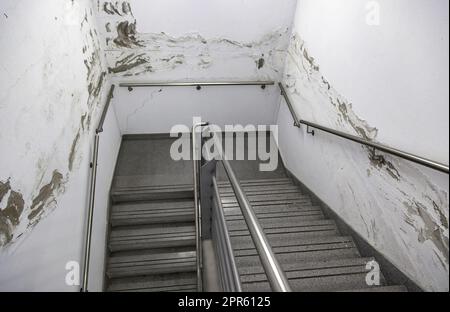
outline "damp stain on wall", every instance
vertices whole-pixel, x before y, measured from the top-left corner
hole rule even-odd
[[[55,170],[52,175],[51,179],[49,183],[41,187],[39,192],[32,200],[30,208],[31,211],[28,215],[28,219],[31,225],[36,224],[39,220],[40,215],[44,212],[44,208],[45,208],[51,205],[56,205],[57,201],[56,200],[58,195],[60,195],[64,190],[64,178],[62,174],[56,170]]]
[[[362,221],[360,227],[367,230],[366,236],[374,245],[387,246],[398,238],[406,248],[398,252],[406,261],[412,261],[413,268],[419,262],[427,263],[429,272],[442,270],[448,274],[449,266],[449,233],[448,229],[449,209],[448,191],[444,190],[433,184],[429,177],[422,173],[420,168],[398,158],[361,145],[350,143],[342,148],[343,160],[347,165],[350,160],[353,171],[348,173],[347,179],[356,183],[368,183],[367,188],[371,192],[359,193],[353,190],[349,195],[347,190],[337,186],[347,210],[357,209]],[[376,142],[378,130],[356,114],[351,103],[337,91],[321,72],[320,67],[314,58],[308,51],[305,43],[298,34],[293,34],[288,52],[287,63],[284,81],[298,111],[304,118],[350,134],[358,136],[366,140]],[[385,231],[389,232],[391,242],[377,241],[380,236],[375,233],[375,229],[380,233],[382,223]],[[427,274],[420,272],[424,268],[415,267],[415,274]],[[330,160],[330,166],[336,164],[336,159]],[[373,225],[374,220],[378,220],[378,229]],[[361,157],[356,157],[353,153],[361,152]],[[441,268],[434,267],[434,263],[439,263]],[[373,214],[374,209],[383,213]],[[418,248],[423,249],[420,254]]]
[[[142,47],[144,46],[143,43],[136,39],[137,34],[136,29],[136,22],[132,23],[128,21],[123,21],[118,24],[116,30],[117,28],[117,37],[113,39],[114,44],[119,47],[127,48]]]
[[[58,208],[58,204],[62,195],[67,191],[67,186],[87,153],[80,148],[92,139],[92,121],[97,120],[101,107],[104,102],[103,96],[107,81],[108,72],[97,29],[95,17],[89,1],[76,6],[61,7],[61,14],[69,14],[71,18],[79,17],[77,35],[81,45],[76,50],[82,52],[81,57],[72,51],[67,51],[68,56],[64,58],[52,54],[48,56],[50,63],[46,60],[42,61],[45,65],[35,64],[29,69],[37,72],[44,76],[44,80],[51,88],[46,85],[46,101],[53,99],[58,100],[58,106],[45,106],[46,114],[59,114],[67,116],[63,124],[60,120],[52,118],[39,119],[40,116],[35,116],[34,121],[38,123],[43,122],[56,131],[52,135],[55,139],[54,143],[50,143],[51,151],[39,151],[39,160],[29,160],[36,163],[35,177],[28,180],[21,180],[11,171],[10,177],[0,177],[0,247],[6,247],[13,244],[26,233],[31,232],[38,223]],[[63,66],[72,66],[82,70],[67,76],[67,69],[62,70],[58,60],[71,60]],[[57,32],[68,33],[72,32],[73,28],[64,26]],[[129,12],[127,7],[121,6],[121,10]],[[85,76],[81,74],[84,68]],[[42,73],[38,72],[42,66]]]
[[[206,74],[211,75],[215,67],[232,66],[248,68],[249,74],[256,79],[280,79],[286,53],[286,48],[289,37],[288,29],[277,29],[252,42],[243,42],[226,38],[207,38],[198,33],[189,33],[179,36],[172,36],[163,32],[157,33],[139,32],[139,22],[133,14],[130,2],[122,1],[103,1],[97,13],[104,26],[102,28],[109,71],[119,77],[153,77],[163,72],[183,73],[187,71],[199,77]],[[224,79],[226,77],[222,76],[218,78]],[[224,75],[222,69],[220,75]]]
[[[10,181],[8,180],[5,182],[0,181],[0,204],[5,207],[0,210],[0,247],[8,243],[12,240],[15,227],[19,224],[20,218],[23,212],[25,203],[24,202],[23,195],[19,192],[11,189]]]

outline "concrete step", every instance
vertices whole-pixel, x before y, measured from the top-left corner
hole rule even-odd
[[[247,195],[247,199],[249,200],[252,205],[265,205],[269,202],[282,202],[286,204],[291,203],[311,203],[311,199],[307,196],[297,193],[289,193],[285,194],[277,194],[255,195]],[[237,200],[235,196],[226,196],[222,197],[222,204],[225,206],[232,204],[237,204]]]
[[[130,250],[137,250],[157,248],[179,247],[186,246],[195,246],[195,225],[190,223],[176,223],[174,224],[160,224],[152,226],[121,227],[113,229],[110,234],[109,247],[110,251],[114,252]]]
[[[263,226],[264,231],[267,236],[279,236],[287,239],[300,238],[304,238],[320,236],[337,236],[339,233],[336,223],[332,220],[313,220],[309,221],[303,221],[291,226],[286,226],[282,224],[276,224]],[[248,236],[250,235],[246,225],[244,222],[227,222],[227,226],[231,237],[244,236]]]
[[[306,241],[301,245],[291,244],[288,242],[282,246],[276,247],[272,247],[273,252],[275,253],[278,260],[282,264],[292,264],[302,262],[325,261],[354,258],[360,257],[360,254],[352,240],[341,239],[335,242],[321,243],[313,242],[309,243]],[[233,246],[234,253],[236,258],[236,262],[239,268],[243,267],[256,266],[262,267],[260,260],[259,255],[254,247],[238,249]]]
[[[303,221],[316,219],[324,219],[325,217],[322,211],[318,209],[308,211],[298,211],[276,212],[264,212],[260,210],[256,210],[254,211],[257,216],[259,220],[275,218],[288,218],[290,217],[295,218],[299,218]],[[234,210],[228,209],[225,211],[226,221],[234,221],[243,220],[243,216],[240,208],[235,208]]]
[[[301,194],[300,189],[296,186],[292,185],[280,186],[276,186],[268,185],[270,186],[247,187],[243,188],[247,196],[276,194],[291,194],[289,193]],[[220,190],[220,194],[224,197],[234,196],[234,191],[231,187],[223,188],[219,189]]]
[[[252,207],[254,212],[258,215],[259,214],[266,214],[272,213],[287,214],[287,215],[291,213],[301,215],[299,214],[318,213],[323,213],[320,207],[316,206],[288,204],[281,204],[279,205],[274,205],[254,206]],[[224,212],[225,216],[242,215],[241,209],[238,205],[230,207],[224,208]]]
[[[302,247],[315,246],[321,250],[328,247],[340,245],[349,246],[355,246],[354,242],[352,238],[347,236],[317,236],[311,237],[281,236],[268,236],[267,237],[272,248],[281,248],[283,247],[287,248],[292,247],[293,249]],[[240,236],[236,237],[232,237],[231,241],[233,249],[236,253],[240,253],[241,251],[245,251],[250,250],[255,248],[252,238],[249,236]]]
[[[332,291],[342,289],[343,286],[347,289],[360,289],[361,287],[370,288],[367,284],[366,279],[366,274],[370,271],[366,269],[366,264],[374,259],[370,258],[350,258],[348,259],[342,259],[325,261],[305,262],[300,262],[285,264],[281,264],[284,270],[291,286],[294,291],[304,292],[305,291]],[[270,287],[268,283],[266,275],[262,267],[257,266],[240,268],[241,280],[244,288],[250,291],[270,291]],[[384,278],[381,276],[381,286],[385,283]]]
[[[148,186],[125,188],[127,187],[115,188],[111,191],[111,196],[113,203],[136,202],[144,201],[163,200],[188,199],[193,199],[193,185],[168,185],[166,186]]]
[[[291,216],[284,214],[257,214],[258,219],[263,228],[273,227],[290,226],[295,226],[299,223],[309,221],[322,220],[325,218],[323,213],[301,214],[295,215],[293,212]],[[228,225],[232,228],[236,226],[242,225],[246,225],[245,221],[243,216],[227,216],[226,219]]]
[[[250,186],[254,186],[275,185],[289,184],[293,185],[294,184],[292,180],[292,179],[285,177],[287,178],[280,178],[262,179],[246,180],[244,179],[239,181],[241,185],[241,186],[245,187]],[[230,187],[231,185],[229,181],[218,181],[218,184],[219,188],[224,187]]]
[[[128,203],[112,206],[111,223],[112,226],[140,225],[164,223],[189,222],[194,222],[195,220],[194,204],[192,200],[183,200],[179,201],[159,201],[140,203]]]
[[[169,273],[196,272],[196,254],[195,249],[191,251],[183,252],[157,253],[145,252],[137,252],[133,254],[111,256],[108,262],[107,276],[112,279],[117,278],[155,275]]]
[[[340,292],[388,292],[408,292],[408,290],[405,286],[401,285],[394,285],[392,286],[373,286],[365,288],[346,290],[340,290]]]
[[[197,291],[197,284],[196,273],[181,273],[157,275],[130,278],[112,279],[107,289],[110,292],[193,292]]]
[[[292,290],[296,292],[329,292],[336,291],[340,289],[349,289],[349,290],[367,287],[365,280],[366,273],[357,273],[353,274],[349,274],[324,276],[313,278],[296,278],[288,276]],[[244,283],[242,286],[243,291],[248,292],[268,292],[272,291],[268,282],[256,282],[254,283]]]

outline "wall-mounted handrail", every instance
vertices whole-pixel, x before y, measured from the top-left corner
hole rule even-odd
[[[82,280],[81,292],[87,292],[88,290],[89,271],[90,263],[91,244],[92,236],[93,218],[95,203],[96,181],[97,176],[98,158],[100,139],[100,135],[103,131],[103,125],[113,97],[115,85],[111,85],[105,105],[97,128],[95,132],[92,160],[90,164],[92,171],[90,178],[90,182],[88,212],[87,217],[88,215],[85,240],[84,251],[83,267]]]
[[[381,144],[366,140],[357,136],[352,135],[326,127],[315,123],[300,119],[295,112],[295,110],[283,84],[279,82],[279,87],[291,113],[294,120],[294,126],[299,127],[303,124],[309,127],[317,129],[351,141],[356,142],[380,151],[399,157],[424,166],[444,173],[449,174],[449,166],[403,151]]]
[[[271,85],[275,85],[275,81],[227,81],[205,82],[206,81],[200,82],[196,82],[191,82],[128,82],[120,83],[119,86],[122,87],[132,88],[139,87],[200,87],[204,87],[211,86],[209,87],[220,86],[261,86],[263,87]]]
[[[99,133],[103,132],[103,127],[110,105],[111,102],[114,94],[115,87],[114,83],[113,85],[111,85],[107,98],[106,103],[101,116],[96,132]]]

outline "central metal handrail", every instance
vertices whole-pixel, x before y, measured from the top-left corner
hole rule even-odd
[[[279,86],[282,95],[285,100],[287,105],[294,120],[294,126],[299,127],[303,124],[309,127],[320,130],[351,141],[356,142],[380,151],[399,157],[424,166],[444,173],[449,174],[449,166],[435,161],[406,152],[381,144],[364,139],[354,135],[352,135],[326,127],[315,123],[300,119],[297,115],[290,99],[283,84],[279,82]]]
[[[201,226],[202,221],[201,210],[201,204],[199,198],[200,186],[200,170],[199,161],[201,161],[201,156],[200,158],[198,153],[197,132],[197,128],[205,127],[209,123],[201,122],[193,125],[192,130],[192,145],[193,173],[194,195],[195,222],[196,246],[196,261],[197,283],[197,288],[198,292],[202,292],[203,288],[202,271],[203,266],[202,239],[201,235],[202,231]],[[200,138],[202,132],[200,130]]]
[[[230,181],[231,185],[240,207],[251,236],[263,266],[272,290],[276,292],[290,292],[291,290],[288,280],[271,247],[261,225],[260,224],[247,197],[228,160],[224,156],[221,161],[224,167],[226,173]]]
[[[271,247],[262,227],[242,187],[239,182],[229,161],[226,157],[226,155],[220,142],[217,142],[216,146],[219,146],[220,158],[215,160],[222,163],[244,218],[244,220],[249,230],[253,242],[262,264],[272,291],[277,292],[288,292],[292,291],[287,278]],[[215,134],[214,133],[212,140],[216,139]],[[207,156],[211,159],[211,154]],[[205,152],[209,153],[208,148]]]

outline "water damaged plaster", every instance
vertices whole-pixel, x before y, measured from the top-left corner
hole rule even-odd
[[[330,138],[326,135],[319,132],[313,140],[326,145],[321,147],[320,162],[327,170],[331,176],[338,175],[341,182],[344,178],[345,183],[335,183],[333,191],[318,188],[314,191],[324,198],[339,198],[338,202],[330,203],[332,208],[398,267],[427,290],[448,290],[449,256],[449,208],[448,189],[440,188],[421,167],[395,157],[377,152],[361,145]],[[322,74],[319,64],[308,51],[306,44],[298,34],[293,34],[288,51],[284,80],[297,112],[302,118],[372,141],[377,141],[378,129],[367,122],[354,111],[351,103],[333,87],[332,83]]]
[[[83,195],[85,185],[71,185],[71,180],[83,170],[83,176],[90,171],[86,164],[89,154],[89,143],[93,133],[92,123],[97,121],[107,86],[107,68],[104,54],[101,47],[93,3],[87,0],[41,1],[32,4],[28,1],[18,2],[12,5],[6,0],[1,3],[9,8],[10,16],[7,24],[2,24],[2,36],[0,36],[1,56],[5,61],[0,68],[0,76],[7,78],[0,90],[0,145],[3,152],[0,164],[0,248],[12,245],[26,233],[30,233],[39,222],[59,207],[59,202],[63,194],[74,191],[79,193],[81,207],[85,206]],[[24,54],[26,49],[34,52],[18,62],[20,55]],[[30,39],[43,44],[27,46],[26,39]],[[36,29],[46,29],[46,33],[39,33]],[[34,15],[30,17],[24,13],[32,11]]]
[[[174,76],[184,80],[189,79],[207,78],[222,79],[239,78],[244,75],[249,79],[280,79],[289,37],[289,29],[276,29],[264,35],[258,39],[246,42],[223,37],[216,37],[208,38],[197,32],[185,34],[181,36],[173,36],[165,32],[153,33],[139,31],[139,21],[134,17],[132,4],[125,1],[98,1],[97,9],[106,52],[109,71],[119,77],[134,79],[160,79],[164,74]]]

